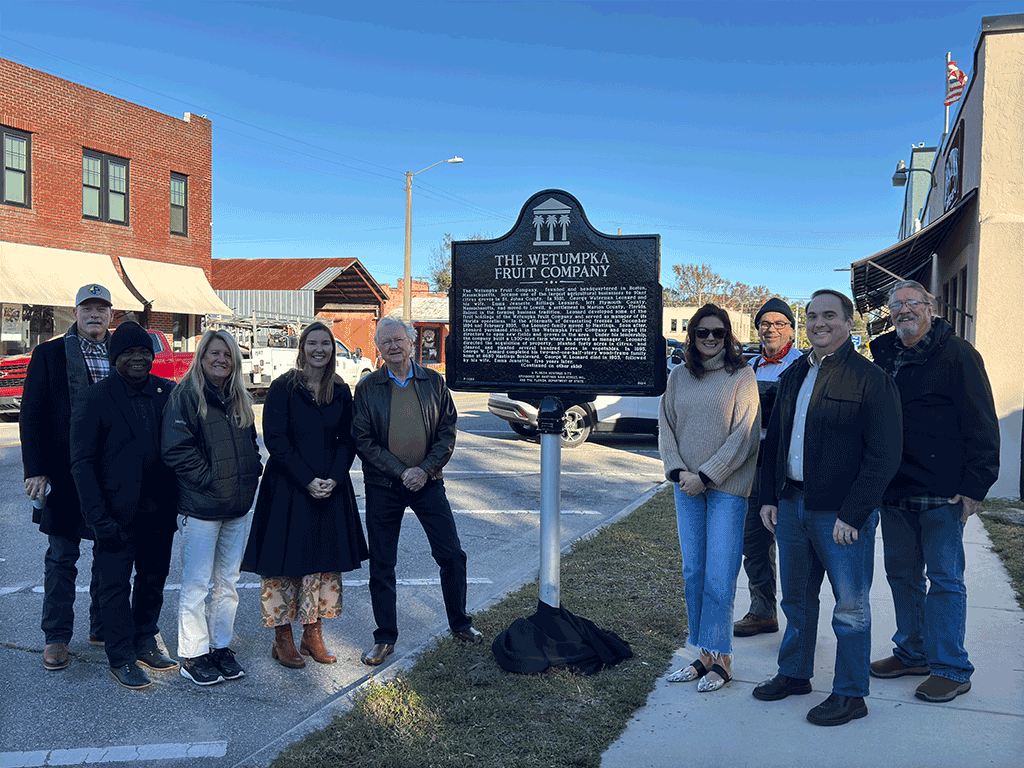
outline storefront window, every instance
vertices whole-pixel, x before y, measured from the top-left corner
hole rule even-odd
[[[418,326],[417,362],[423,365],[436,364],[440,362],[440,350],[441,330],[441,326]]]
[[[27,354],[39,344],[48,340],[54,336],[62,334],[75,322],[71,308],[15,304],[2,304],[0,308],[2,312],[2,330],[0,330],[0,353],[4,356]]]
[[[185,314],[173,314],[172,326],[173,350],[176,352],[186,351],[189,337],[189,316]]]

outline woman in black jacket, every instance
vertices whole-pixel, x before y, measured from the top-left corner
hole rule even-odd
[[[342,572],[358,569],[368,553],[349,473],[356,451],[351,437],[352,397],[348,385],[335,376],[336,341],[325,323],[313,322],[300,335],[297,368],[274,380],[266,397],[263,418],[264,440],[270,456],[256,505],[251,533],[242,564],[244,570],[260,574],[263,625],[276,628],[272,656],[285,667],[300,668],[306,664],[295,648],[291,625],[296,619],[304,626],[299,651],[320,663],[334,663],[337,659],[323,645],[321,619],[342,615]]]
[[[174,391],[163,414],[162,459],[177,475],[179,488],[178,523],[182,538],[182,584],[179,601],[178,653],[181,658],[181,675],[200,685],[210,685],[245,675],[229,646],[238,604],[237,585],[248,520],[262,467],[251,400],[242,383],[240,350],[228,332],[209,330],[203,335],[190,368]]]

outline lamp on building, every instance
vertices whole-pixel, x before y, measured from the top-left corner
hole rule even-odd
[[[417,172],[405,172],[406,178],[406,203],[405,238],[403,301],[403,320],[410,322],[412,318],[411,311],[411,213],[412,177],[442,163],[457,164],[464,162],[463,158],[456,156],[450,159],[439,161]]]
[[[894,187],[902,187],[906,185],[910,173],[916,171],[928,173],[931,177],[931,185],[934,189],[937,185],[934,173],[930,169],[924,168],[908,168],[903,160],[899,160],[896,169],[892,178],[892,183]]]

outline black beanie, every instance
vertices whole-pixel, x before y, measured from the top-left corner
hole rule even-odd
[[[133,321],[128,321],[118,326],[111,335],[109,346],[109,358],[112,363],[116,361],[119,355],[129,348],[136,346],[144,347],[154,352],[153,342],[148,332],[137,323]]]
[[[790,307],[786,302],[779,298],[771,298],[766,302],[756,314],[754,320],[755,328],[759,325],[762,316],[769,312],[776,312],[782,314],[789,320],[791,325],[795,326],[795,319]]]

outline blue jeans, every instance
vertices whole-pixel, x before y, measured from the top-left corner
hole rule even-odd
[[[451,508],[446,496],[443,479],[428,480],[424,488],[416,492],[407,490],[396,482],[387,487],[366,483],[366,523],[370,565],[369,589],[375,622],[374,643],[394,644],[398,638],[396,566],[401,525],[406,508],[412,508],[428,539],[432,556],[439,567],[441,587],[449,627],[456,632],[468,629],[472,624],[472,617],[466,612],[467,592],[467,556],[461,546]]]
[[[882,507],[883,550],[887,577],[893,595],[897,629],[893,637],[895,657],[908,666],[928,666],[934,674],[959,682],[968,682],[974,670],[964,646],[967,600],[964,578],[965,560],[963,541],[962,504],[947,504],[921,512],[912,512],[893,507]],[[926,573],[929,584],[926,593]]]
[[[47,644],[71,642],[74,625],[74,604],[76,591],[77,565],[80,555],[81,539],[49,534],[44,563],[44,594],[41,627]],[[104,636],[99,604],[99,569],[94,555],[90,583],[90,633],[97,636]]]
[[[878,510],[873,511],[858,533],[858,540],[847,546],[840,546],[833,541],[832,535],[837,516],[835,512],[809,512],[805,509],[803,492],[790,488],[779,501],[776,534],[779,554],[782,592],[781,606],[787,619],[787,626],[779,652],[779,671],[792,678],[812,679],[819,612],[819,595],[823,577],[827,572],[836,604],[831,623],[838,642],[832,692],[851,697],[863,697],[869,694],[870,635],[871,621],[869,594],[872,582],[875,533],[879,517]]]
[[[687,496],[676,483],[674,487],[678,532],[681,550],[690,643],[703,650],[723,654],[732,654],[733,612],[737,581],[742,559],[744,521],[747,509],[747,498],[711,489],[693,497]]]

